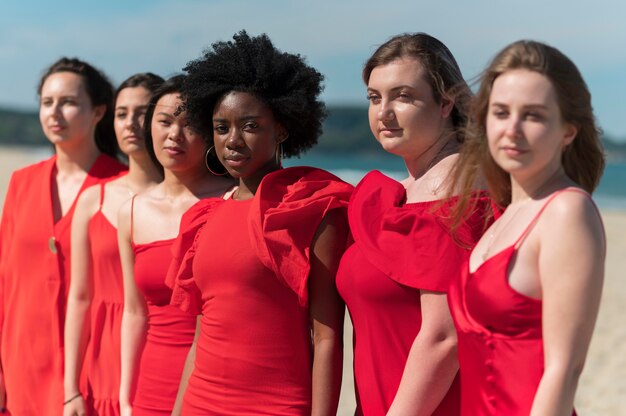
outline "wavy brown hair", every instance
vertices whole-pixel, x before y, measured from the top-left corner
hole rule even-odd
[[[471,191],[482,175],[485,179],[490,193],[495,202],[502,207],[506,207],[511,201],[511,186],[509,174],[497,165],[489,153],[486,131],[486,121],[492,87],[496,78],[507,71],[518,69],[525,69],[539,73],[547,77],[554,88],[563,122],[573,125],[577,130],[577,134],[572,143],[565,147],[562,156],[562,163],[565,173],[577,184],[590,193],[597,187],[605,165],[604,153],[600,138],[600,131],[596,123],[591,103],[591,94],[576,65],[558,49],[537,41],[521,40],[507,46],[495,56],[480,78],[480,88],[470,105],[469,118],[466,134],[466,140],[461,149],[461,155],[453,171],[452,179],[454,183],[450,188],[462,194],[455,210],[455,219],[457,223],[461,221],[470,204]]]
[[[454,100],[454,107],[450,115],[454,132],[459,143],[463,142],[462,130],[467,120],[467,108],[472,95],[471,91],[463,77],[460,68],[450,50],[439,40],[429,34],[418,32],[420,33],[408,33],[396,35],[383,44],[379,46],[372,56],[365,63],[362,74],[363,81],[367,86],[372,70],[378,66],[385,65],[402,58],[410,58],[418,60],[426,72],[426,80],[430,86],[436,103],[440,104],[443,98]]]

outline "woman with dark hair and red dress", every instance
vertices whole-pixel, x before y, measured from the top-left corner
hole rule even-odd
[[[232,41],[215,43],[203,56],[186,67],[188,75],[182,91],[185,104],[192,126],[214,140],[211,153],[238,182],[238,187],[229,199],[205,201],[205,214],[189,219],[190,228],[181,231],[169,282],[174,288],[172,303],[201,316],[197,335],[181,385],[182,415],[233,414],[276,415],[336,415],[340,389],[342,362],[342,334],[344,306],[335,289],[335,274],[348,237],[345,210],[352,187],[326,171],[305,167],[282,168],[280,158],[299,155],[317,143],[325,108],[318,98],[323,77],[299,56],[277,50],[266,35],[252,37],[241,31]]]
[[[598,311],[602,289],[606,243],[601,218],[589,194],[597,187],[604,168],[604,155],[592,108],[589,90],[574,63],[557,49],[536,41],[518,41],[501,50],[484,71],[479,89],[471,108],[467,139],[454,177],[464,195],[479,173],[485,176],[493,199],[506,210],[476,245],[458,282],[451,287],[450,304],[457,329],[461,380],[462,414],[470,416],[517,416],[572,415],[576,389],[584,364]]]
[[[0,345],[1,372],[0,377],[0,406],[5,407],[14,415],[60,415],[64,404],[77,399],[82,392],[76,391],[64,396],[63,380],[64,344],[63,334],[66,304],[70,279],[70,230],[77,200],[83,191],[91,186],[105,182],[125,171],[126,167],[115,159],[119,151],[113,130],[113,88],[105,75],[87,63],[77,59],[61,58],[47,69],[38,88],[40,121],[45,135],[54,146],[55,154],[49,159],[14,172],[7,192],[0,230],[0,319],[2,323]]]
[[[339,292],[345,301],[352,320],[354,332],[354,373],[358,415],[458,415],[459,411],[458,361],[456,355],[456,336],[446,298],[449,283],[460,271],[469,251],[484,229],[486,208],[490,207],[486,198],[474,198],[474,208],[456,225],[450,220],[455,197],[449,197],[449,174],[458,157],[458,149],[464,138],[462,130],[466,119],[466,107],[471,93],[452,54],[444,44],[430,35],[419,33],[395,36],[378,48],[365,64],[363,75],[370,104],[368,113],[371,131],[384,150],[403,159],[409,176],[399,182],[376,171],[368,173],[356,187],[349,205],[349,222],[354,241],[342,259],[337,278]]]
[[[71,397],[79,393],[79,377],[82,371],[87,377],[87,397],[76,398],[64,407],[64,416],[90,414],[109,416],[119,415],[120,345],[120,330],[123,305],[123,293],[122,274],[117,243],[117,214],[121,205],[133,195],[155,185],[162,180],[162,167],[154,164],[146,150],[143,134],[143,121],[152,92],[163,82],[162,77],[149,73],[139,73],[130,77],[119,86],[115,95],[114,127],[119,147],[128,158],[129,164],[128,173],[105,184],[96,185],[84,191],[78,201],[72,225],[72,276],[68,298],[65,328],[65,363],[64,380],[66,397]]]
[[[205,163],[207,144],[202,137],[189,128],[185,111],[181,105],[180,92],[184,76],[178,75],[164,82],[152,95],[145,118],[145,137],[147,149],[153,159],[163,168],[164,178],[162,182],[131,198],[120,209],[117,222],[119,250],[123,275],[124,305],[121,327],[121,375],[119,398],[122,415],[170,415],[173,408],[184,364],[195,334],[196,318],[169,305],[171,291],[164,283],[171,257],[171,246],[178,234],[181,217],[201,199],[221,196],[234,185],[231,179],[212,175]]]

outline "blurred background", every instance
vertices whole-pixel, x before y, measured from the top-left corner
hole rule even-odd
[[[61,56],[77,56],[103,70],[116,85],[135,72],[151,71],[165,77],[175,74],[213,42],[230,39],[235,32],[245,28],[252,35],[267,33],[279,49],[305,56],[309,63],[325,75],[324,97],[329,113],[319,145],[300,159],[287,161],[286,165],[307,164],[329,169],[349,182],[356,183],[368,170],[379,169],[399,179],[404,174],[402,162],[380,150],[370,133],[367,120],[365,89],[360,77],[362,65],[379,44],[397,33],[423,31],[435,36],[445,43],[456,57],[467,80],[473,82],[495,53],[510,42],[524,38],[546,42],[560,49],[578,65],[592,93],[595,112],[601,127],[609,162],[600,187],[595,195],[607,224],[609,247],[607,267],[607,287],[596,334],[577,398],[579,415],[626,415],[626,328],[621,319],[621,306],[626,300],[626,286],[622,281],[626,248],[626,128],[624,121],[626,108],[626,1],[600,0],[575,4],[566,0],[513,2],[492,0],[419,2],[414,0],[387,1],[355,0],[319,0],[312,2],[277,0],[254,1],[234,0],[144,0],[95,2],[26,0],[3,1],[0,7],[0,203],[4,197],[10,173],[17,168],[49,156],[52,150],[47,144],[38,121],[36,88],[43,70]],[[345,376],[340,415],[353,415],[352,383],[350,348],[346,348]],[[346,347],[351,345],[349,319],[346,328]]]

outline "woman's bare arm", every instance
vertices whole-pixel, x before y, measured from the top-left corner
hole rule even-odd
[[[340,260],[345,249],[348,235],[348,226],[344,216],[336,210],[328,213],[320,225],[314,238],[311,253],[311,265],[309,282],[310,313],[312,322],[314,354],[312,388],[312,415],[336,415],[341,386],[342,374],[343,346],[343,325],[345,306],[336,289],[335,279]]]
[[[71,232],[71,245],[72,249],[71,264],[71,279],[67,303],[64,336],[65,361],[64,378],[64,401],[80,394],[79,380],[89,336],[90,329],[88,315],[93,294],[91,247],[88,231],[90,220],[99,208],[100,185],[85,190],[78,199],[72,221]],[[84,415],[86,410],[84,399],[79,397],[64,406],[63,412],[64,416]]]
[[[531,416],[568,416],[572,414],[574,398],[579,378],[583,368],[599,307],[604,275],[605,243],[603,227],[597,211],[587,196],[576,192],[566,192],[554,200],[546,209],[542,218],[538,264],[542,295],[542,323],[544,347],[545,369],[533,402]]]
[[[127,201],[120,210],[118,218],[118,242],[123,275],[124,297],[124,306],[121,327],[121,355],[120,406],[122,415],[126,416],[132,414],[131,396],[136,382],[138,363],[145,340],[147,320],[147,308],[144,297],[137,288],[134,277],[134,253],[132,248],[130,227],[131,219],[131,201]]]

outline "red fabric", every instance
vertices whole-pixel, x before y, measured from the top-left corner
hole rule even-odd
[[[196,315],[201,315],[202,309],[201,294],[193,278],[193,262],[196,252],[196,240],[211,212],[225,200],[221,198],[208,198],[199,201],[182,215],[179,235],[174,242],[171,250],[172,258],[165,281],[166,285],[172,289],[172,293],[170,303],[183,311]]]
[[[484,227],[484,215],[489,206],[488,198],[478,198],[476,212],[452,235],[449,229],[449,211],[455,200],[406,203],[406,192],[401,184],[377,171],[367,174],[356,188],[349,205],[350,226],[355,242],[343,256],[337,276],[338,291],[346,302],[352,320],[354,332],[354,368],[358,415],[381,415],[387,412],[392,403],[398,388],[410,349],[421,327],[420,290],[447,292],[450,281],[456,277],[469,253],[469,249],[478,239]],[[460,414],[458,376],[447,395],[434,414],[446,416]]]
[[[308,302],[307,282],[310,268],[309,259],[309,247],[319,224],[328,211],[339,208],[345,209],[354,188],[327,172],[316,168],[298,167],[274,172],[268,175],[261,183],[257,191],[258,197],[254,198],[250,216],[250,232],[260,260],[264,265],[274,272],[279,279],[297,294],[301,305],[306,306]],[[294,218],[303,218],[307,221],[294,222]]]
[[[0,279],[2,286],[2,311],[1,356],[7,392],[7,408],[15,415],[57,415],[62,412],[63,390],[63,337],[66,300],[69,287],[70,253],[70,227],[75,205],[55,225],[53,218],[51,183],[56,157],[47,160],[17,171],[13,174],[5,202],[0,233]],[[111,179],[126,169],[123,165],[104,154],[96,160],[82,185],[79,194],[88,187]],[[49,249],[49,241],[54,235],[56,254]]]
[[[148,318],[148,325],[146,341],[142,352],[138,370],[136,391],[133,402],[133,416],[152,415],[170,415],[175,401],[185,361],[195,335],[196,318],[179,310],[169,304],[172,292],[165,284],[165,274],[171,260],[171,247],[174,239],[167,239],[144,244],[133,244],[135,258],[134,275],[137,286],[146,299]]]
[[[121,356],[120,352],[121,344],[121,322],[123,310],[123,280],[118,246],[117,231],[100,209],[90,220],[88,229],[91,253],[93,288],[93,298],[91,304],[91,327],[89,343],[86,352],[84,364],[87,374],[89,393],[89,404],[93,409],[94,415],[103,416],[116,416],[120,414],[119,399]],[[102,185],[102,194],[105,189]],[[101,194],[101,200],[105,197]]]
[[[461,380],[462,415],[473,416],[493,416],[498,415],[517,416],[528,415],[544,370],[544,358],[541,320],[542,312],[542,301],[520,294],[508,284],[507,268],[527,232],[543,210],[542,208],[525,232],[519,237],[516,243],[489,258],[473,273],[469,273],[468,262],[458,280],[450,287],[449,302],[457,330]],[[559,193],[555,193],[546,203],[544,207]]]
[[[266,175],[254,198],[246,201],[226,200],[215,204],[206,217],[206,223],[194,240],[191,277],[201,296],[202,312],[200,336],[197,345],[195,366],[184,399],[183,415],[221,414],[226,415],[309,415],[311,410],[311,382],[312,354],[306,290],[309,266],[308,254],[313,235],[328,209],[345,209],[352,187],[326,172],[311,168],[289,168]]]

